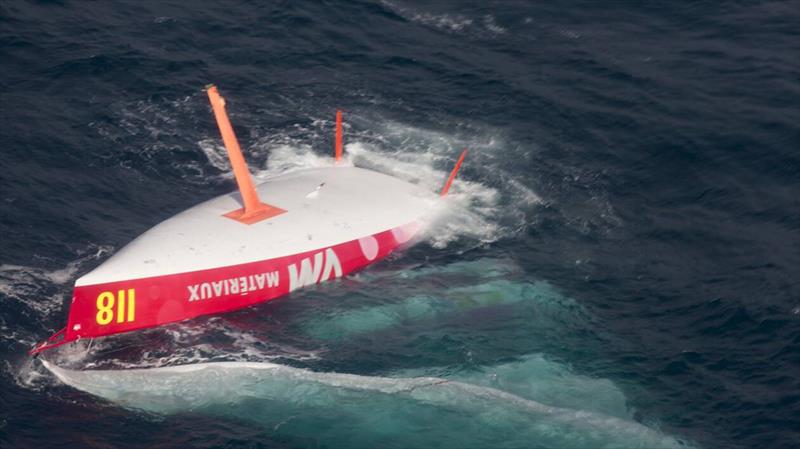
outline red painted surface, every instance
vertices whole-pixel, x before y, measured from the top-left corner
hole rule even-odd
[[[335,143],[335,160],[337,164],[341,162],[342,156],[343,145],[342,138],[342,112],[339,110],[337,110],[336,115],[336,120]]]
[[[416,222],[390,230],[333,246],[279,258],[205,270],[76,287],[64,336],[54,346],[78,339],[104,336],[181,321],[202,315],[222,313],[278,298],[297,288],[342,276],[385,257],[411,238],[418,229]],[[108,307],[111,295],[115,298],[114,306]],[[125,297],[126,301],[120,308],[119,297]],[[46,348],[36,348],[33,353]],[[135,305],[130,306],[131,297]]]
[[[467,149],[464,149],[461,154],[454,168],[451,172],[447,181],[440,194],[441,198],[447,195],[452,184],[462,164],[467,153]]]

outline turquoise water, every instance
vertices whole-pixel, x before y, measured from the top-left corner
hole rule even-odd
[[[423,373],[404,372],[402,377],[321,373],[268,363],[236,362],[205,363],[144,370],[90,371],[69,371],[53,368],[55,374],[70,385],[127,407],[160,414],[200,413],[246,420],[265,427],[275,436],[296,438],[303,435],[331,446],[365,447],[426,447],[444,442],[455,447],[624,447],[659,448],[688,447],[682,443],[625,417],[614,417],[612,413],[626,415],[624,396],[610,383],[573,375],[567,370],[540,357],[527,357],[522,361],[486,368],[487,372],[458,374],[451,378],[421,377]],[[563,408],[558,405],[583,405],[588,395],[594,398],[591,408],[608,409],[603,411]],[[542,396],[550,406],[530,398]],[[452,429],[464,429],[456,434]]]

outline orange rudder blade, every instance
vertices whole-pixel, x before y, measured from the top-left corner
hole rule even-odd
[[[228,154],[244,205],[242,209],[236,210],[223,215],[246,224],[250,224],[284,213],[284,210],[261,202],[252,180],[248,167],[244,158],[225,109],[225,100],[220,95],[215,85],[209,85],[206,90],[226,149]]]
[[[467,148],[461,154],[445,185],[440,194],[441,197],[445,197],[447,195],[450,188],[464,160],[467,153]]]
[[[337,164],[341,162],[342,156],[342,114],[341,110],[337,110],[336,114],[336,118],[335,151],[335,160]]]

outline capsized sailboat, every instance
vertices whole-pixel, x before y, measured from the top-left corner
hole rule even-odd
[[[205,315],[223,313],[278,298],[300,288],[340,277],[380,260],[399,248],[410,243],[438,200],[437,196],[405,181],[377,172],[342,164],[342,116],[339,110],[336,115],[335,166],[302,170],[273,177],[258,185],[254,185],[225,109],[225,101],[212,84],[206,90],[240,190],[207,201],[165,220],[141,235],[95,269],[76,280],[66,327],[32,349],[31,355],[80,339],[100,337],[152,327]],[[466,154],[464,150],[439,196],[446,196]],[[269,205],[260,199],[269,197]]]

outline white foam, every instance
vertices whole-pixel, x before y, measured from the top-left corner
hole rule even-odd
[[[498,165],[499,155],[508,153],[510,145],[504,141],[501,131],[477,124],[445,121],[426,128],[413,126],[377,115],[366,116],[350,111],[345,118],[345,164],[362,166],[393,175],[420,185],[433,192],[439,191],[461,149],[468,147],[472,150],[448,200],[442,204],[438,229],[426,237],[429,243],[440,248],[462,238],[470,239],[478,246],[524,231],[527,225],[525,213],[542,200],[527,185],[527,178],[503,171]],[[207,119],[203,119],[203,138],[192,142],[178,130],[197,128],[200,114],[208,113],[205,94],[197,93],[174,100],[148,100],[122,105],[115,111],[116,120],[110,123],[98,122],[89,125],[113,144],[110,157],[126,167],[137,161],[143,162],[149,171],[175,170],[187,183],[224,183],[234,189],[227,156],[214,128],[207,128]],[[259,182],[269,177],[300,169],[332,166],[333,121],[329,118],[305,117],[280,129],[264,127],[260,122],[264,117],[238,108],[236,120],[247,125],[249,134],[239,136],[247,159]],[[451,28],[480,26],[499,33],[502,29],[491,15],[479,15],[462,24],[453,14],[434,15],[429,19]],[[425,20],[425,13],[392,4],[392,8],[400,8]],[[308,108],[292,99],[284,99],[296,108]],[[184,154],[192,151],[193,144],[201,160]],[[144,147],[133,138],[140,138],[149,142]],[[317,112],[320,106],[315,104],[307,106]],[[164,166],[164,158],[176,161]],[[183,157],[172,157],[180,151]]]
[[[212,139],[204,139],[197,142],[198,146],[206,157],[211,165],[221,171],[229,177],[233,176],[229,160],[225,148],[218,139]]]
[[[481,36],[495,36],[507,33],[507,29],[497,24],[494,16],[487,14],[482,16],[470,17],[462,13],[457,12],[449,13],[444,12],[436,13],[414,9],[410,7],[401,5],[397,2],[384,0],[382,3],[401,16],[410,21],[426,26],[435,28],[446,32],[460,34],[466,33]]]
[[[334,166],[334,159],[329,155],[321,155],[313,151],[310,146],[301,144],[293,146],[285,144],[281,144],[270,149],[270,154],[267,166],[266,168],[257,172],[255,176],[258,181],[262,181],[270,177],[303,169],[329,167]],[[344,165],[351,165],[345,158]]]
[[[413,126],[379,116],[367,117],[350,112],[346,121],[344,165],[353,165],[385,173],[418,185],[431,192],[440,191],[461,150],[471,148],[464,169],[454,184],[447,199],[439,205],[439,213],[432,217],[435,226],[424,238],[433,246],[441,248],[456,240],[467,238],[479,244],[486,244],[524,231],[527,226],[525,212],[541,202],[540,197],[527,185],[528,179],[505,171],[499,167],[497,155],[507,151],[508,147],[499,130],[460,123],[451,125],[452,132]],[[281,130],[251,128],[251,144],[245,148],[256,181],[261,182],[271,177],[302,169],[334,166],[331,147],[328,151],[319,147],[329,145],[333,130],[333,121],[315,118],[308,124],[295,124]],[[226,154],[218,139],[212,137],[198,141],[197,146],[218,173],[205,174],[211,179],[231,179]]]
[[[42,268],[8,264],[0,264],[0,293],[5,297],[21,302],[27,307],[36,311],[38,319],[42,319],[60,310],[64,295],[60,293],[53,294],[51,289],[70,283],[78,272],[88,263],[104,257],[112,252],[112,248],[107,246],[92,246],[86,250],[76,259],[70,262],[63,268],[52,270]]]

